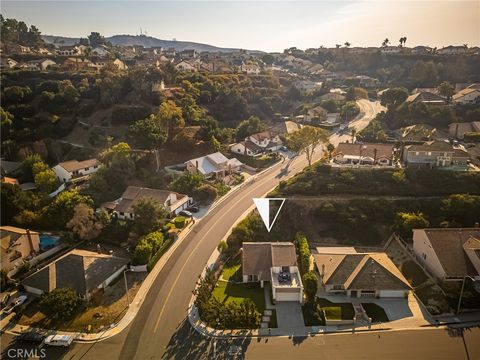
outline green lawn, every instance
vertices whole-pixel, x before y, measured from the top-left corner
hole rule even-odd
[[[327,319],[338,320],[349,320],[353,319],[354,315],[354,311],[352,303],[333,303],[323,298],[318,298],[318,302],[320,306],[323,310]]]
[[[236,284],[229,282],[219,281],[213,291],[212,295],[216,298],[223,303],[235,302],[239,303],[248,298],[252,300],[256,305],[258,310],[262,315],[265,308],[265,304],[264,289],[258,284]]]
[[[242,280],[241,267],[239,256],[229,260],[225,263],[222,273],[222,276],[224,280],[229,281],[239,282]]]
[[[387,315],[382,307],[374,303],[362,303],[362,306],[367,314],[372,320],[372,322],[388,322],[389,320]]]

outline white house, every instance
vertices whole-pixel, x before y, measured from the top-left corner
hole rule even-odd
[[[466,276],[471,276],[480,280],[480,259],[479,255],[480,247],[480,228],[434,228],[429,229],[413,229],[413,249],[417,258],[433,276],[442,281],[457,281],[462,280]]]
[[[260,74],[261,70],[261,68],[256,64],[242,64],[241,66],[242,72],[246,73],[247,74],[252,74],[256,75]]]
[[[103,57],[107,57],[109,55],[109,51],[103,46],[98,46],[100,47],[94,47],[96,48],[92,49],[91,54],[93,56]]]
[[[49,59],[42,59],[40,60],[34,60],[27,62],[27,65],[30,70],[45,70],[49,67],[58,65],[53,61]]]
[[[180,71],[189,72],[196,72],[197,70],[195,67],[188,62],[186,61],[182,61],[175,65],[176,70]]]
[[[437,53],[443,55],[454,55],[463,54],[467,53],[468,49],[468,47],[466,46],[453,46],[451,45],[437,50]]]
[[[272,297],[274,301],[289,301],[303,303],[303,286],[297,263],[297,258],[294,244],[290,242],[244,242],[242,246],[242,276],[243,282],[259,282],[262,288],[266,281],[270,283],[272,290]]]
[[[209,179],[211,178],[222,179],[227,175],[233,172],[240,170],[243,165],[239,160],[235,158],[229,159],[219,152],[217,152],[205,156],[190,160],[185,162],[186,170],[192,173],[196,173],[201,174],[204,178]]]
[[[187,208],[192,201],[193,200],[186,195],[166,190],[153,189],[134,186],[128,186],[120,198],[112,202],[103,203],[101,207],[105,209],[118,219],[124,219],[133,220],[135,217],[135,213],[134,208],[136,203],[142,199],[152,199],[158,201],[165,209],[169,214],[174,215]]]
[[[11,58],[3,58],[2,56],[1,63],[1,67],[0,67],[2,70],[7,69],[11,69],[17,66],[18,62]]]
[[[278,150],[282,145],[282,141],[278,135],[274,134],[270,131],[267,130],[262,132],[256,133],[246,137],[245,141],[249,141],[252,142],[263,149],[263,150],[274,151]]]
[[[263,148],[259,146],[251,141],[242,141],[240,142],[235,144],[230,147],[230,150],[232,153],[245,155],[250,156],[255,156],[260,154],[263,152]]]
[[[56,54],[60,56],[74,56],[81,55],[82,52],[80,48],[79,47],[74,45],[75,46],[62,46],[55,50]]]
[[[480,90],[476,88],[466,88],[462,90],[453,95],[452,99],[455,103],[460,104],[473,104],[479,102],[480,102]]]
[[[328,248],[317,248],[318,254],[313,255],[315,265],[320,277],[320,284],[327,293],[343,295],[356,298],[357,297],[402,298],[406,297],[411,289],[411,286],[399,270],[388,257],[385,253],[357,253],[353,248],[347,247],[344,252],[342,248],[335,247],[333,251]]]
[[[97,159],[87,159],[89,160],[80,161],[74,160],[60,163],[53,168],[53,170],[61,182],[73,182],[83,180],[88,176],[96,172],[99,168],[101,164]]]

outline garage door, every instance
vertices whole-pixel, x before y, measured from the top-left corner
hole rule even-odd
[[[299,302],[299,293],[278,293],[277,291],[276,297],[276,301],[295,301]]]
[[[382,292],[381,290],[379,296],[382,297],[404,297],[404,292],[402,291],[389,291],[383,290]]]

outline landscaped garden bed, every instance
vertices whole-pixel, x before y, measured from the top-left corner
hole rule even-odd
[[[371,318],[373,323],[380,322],[388,322],[389,320],[387,315],[384,309],[380,306],[374,303],[362,303],[362,306],[366,313],[369,318]]]

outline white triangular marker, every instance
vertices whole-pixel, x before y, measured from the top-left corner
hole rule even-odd
[[[252,198],[262,219],[269,233],[273,226],[282,208],[286,198]],[[270,201],[281,201],[281,204],[276,213],[272,221],[270,223]]]

